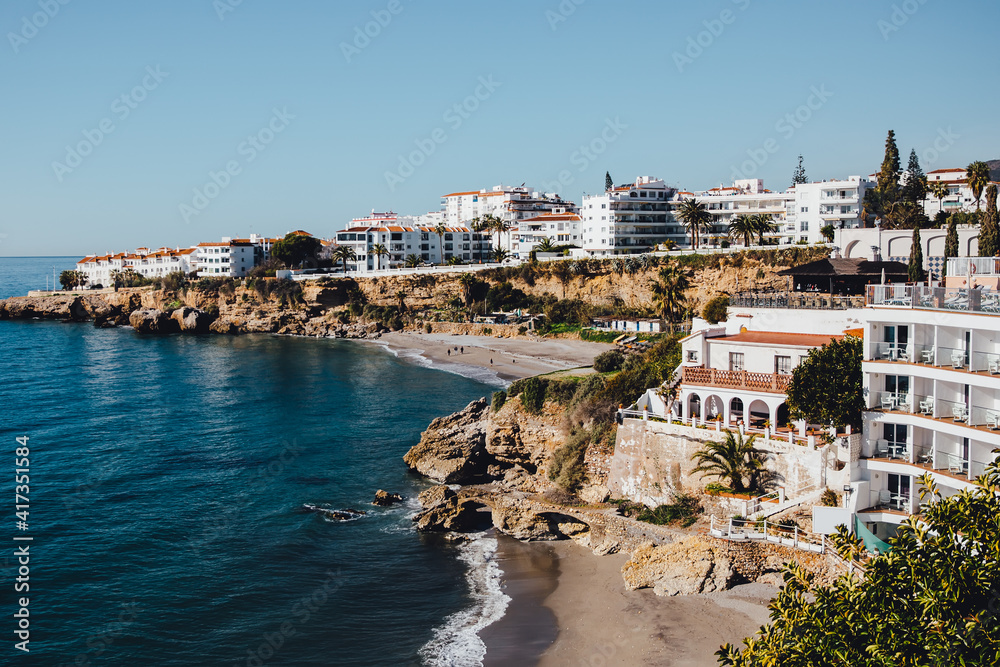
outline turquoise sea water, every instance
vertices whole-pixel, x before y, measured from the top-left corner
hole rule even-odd
[[[483,542],[457,548],[414,534],[409,517],[415,496],[427,483],[408,472],[400,459],[433,417],[453,412],[492,388],[469,379],[405,363],[376,347],[352,342],[258,336],[143,337],[128,329],[97,330],[88,324],[0,321],[0,460],[8,507],[0,539],[12,546],[14,535],[32,536],[30,568],[31,654],[23,657],[12,650],[15,566],[8,545],[0,559],[5,646],[0,647],[0,664],[51,665],[347,665],[474,664],[475,643],[468,633],[482,613],[497,612],[486,583],[470,592],[470,564],[482,559]],[[30,437],[30,529],[16,530],[13,503],[16,436]],[[53,260],[0,260],[0,296],[23,293]],[[350,522],[333,522],[303,506],[364,509],[365,516]],[[378,488],[403,493],[410,501],[403,507],[377,508],[368,504]]]

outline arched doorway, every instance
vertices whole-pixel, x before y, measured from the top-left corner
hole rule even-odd
[[[752,426],[756,428],[763,428],[765,423],[770,421],[770,411],[766,403],[761,400],[753,400],[750,404],[747,411],[748,415],[745,420]]]
[[[708,420],[723,419],[725,412],[725,401],[716,395],[711,395],[706,399],[705,406],[705,419]]]
[[[689,395],[688,404],[688,413],[689,417],[701,418],[701,400],[698,394],[693,394]]]
[[[782,427],[789,423],[790,419],[788,407],[786,403],[781,403],[776,410],[775,417],[775,426]]]
[[[743,401],[739,398],[733,398],[730,403],[730,420],[732,424],[737,424],[744,419],[744,406]]]

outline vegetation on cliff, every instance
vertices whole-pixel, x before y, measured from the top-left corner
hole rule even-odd
[[[931,501],[922,508],[920,520],[912,516],[900,527],[888,553],[873,558],[867,563],[863,581],[848,573],[828,586],[814,586],[813,576],[794,564],[785,569],[783,589],[770,605],[772,622],[754,637],[746,639],[742,651],[727,644],[717,653],[721,666],[781,665],[787,667],[838,665],[854,667],[938,667],[944,665],[984,666],[1000,664],[1000,529],[1000,464],[992,463],[980,479],[981,486],[945,498],[938,495],[932,481],[925,477],[920,480]],[[854,557],[862,547],[843,530],[833,541],[844,558]]]

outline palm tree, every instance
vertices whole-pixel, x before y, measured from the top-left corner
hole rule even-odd
[[[396,292],[397,304],[398,309],[400,313],[405,312],[406,308],[405,300],[406,294],[405,290],[400,290]]]
[[[751,238],[757,232],[750,215],[741,214],[734,217],[728,225],[728,234],[731,239],[742,239],[745,247],[749,247]]]
[[[492,252],[493,258],[496,263],[502,263],[511,256],[507,249],[501,247],[497,247]]]
[[[688,274],[675,264],[660,268],[659,279],[650,281],[650,286],[654,302],[658,305],[658,309],[663,319],[674,324],[686,301],[685,292],[690,286],[690,280]]]
[[[376,270],[381,270],[380,256],[385,256],[390,254],[389,251],[384,244],[379,243],[372,246],[370,253],[376,257],[376,264],[377,262]]]
[[[575,275],[573,271],[572,262],[564,260],[549,263],[551,274],[558,279],[562,285],[563,291],[563,299],[566,299],[566,288],[568,283]]]
[[[466,272],[460,276],[459,281],[462,291],[463,299],[467,306],[471,306],[472,291],[475,285],[479,282],[472,272]]]
[[[693,198],[683,199],[677,213],[686,227],[687,227],[692,239],[692,249],[698,248],[701,230],[707,228],[711,220],[711,215],[706,209],[704,204],[698,202]]]
[[[759,245],[764,245],[766,234],[772,234],[778,231],[778,225],[773,220],[771,214],[756,214],[751,217],[754,229],[758,235]]]
[[[444,264],[444,256],[443,235],[448,231],[444,224],[439,223],[433,230],[439,237],[439,264]]]
[[[480,235],[489,229],[489,224],[478,217],[472,219],[471,224],[471,228],[473,232]],[[482,239],[481,235],[479,241],[474,243],[475,252],[474,255],[474,259],[478,259],[481,264],[483,256],[481,247]]]
[[[765,460],[765,453],[754,448],[755,434],[744,440],[743,434],[736,434],[727,430],[724,442],[708,442],[704,448],[696,452],[691,459],[698,462],[692,471],[716,477],[721,480],[728,480],[730,488],[735,492],[755,491]]]
[[[979,161],[975,161],[968,165],[966,172],[966,181],[976,199],[977,211],[980,211],[980,198],[982,193],[989,181],[990,175],[989,167],[985,162]]]
[[[540,252],[547,253],[556,251],[556,246],[552,242],[550,238],[546,237],[541,242],[536,245],[534,249],[536,252]]]
[[[343,263],[344,272],[346,275],[348,262],[352,262],[357,260],[357,256],[352,246],[339,246],[332,252],[332,258],[335,264],[338,263]]]
[[[937,181],[938,182],[929,183],[928,188],[930,193],[939,200],[939,211],[943,211],[943,197],[949,195],[949,188],[945,183]]]
[[[406,268],[416,268],[421,264],[422,260],[418,255],[414,254],[409,254],[405,260],[405,264]]]

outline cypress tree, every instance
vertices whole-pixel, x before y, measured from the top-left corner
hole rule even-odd
[[[922,265],[924,261],[919,227],[914,227],[913,231],[908,268],[908,278],[910,282],[917,283],[922,282],[926,279],[926,275]]]
[[[955,214],[949,215],[944,252],[944,259],[942,271],[942,275],[946,275],[948,259],[953,258],[958,256],[958,245],[957,222]]]
[[[612,178],[609,172],[606,172],[605,188],[607,192],[611,190],[615,187],[614,186]]]
[[[792,185],[800,184],[804,184],[808,182],[805,170],[803,164],[803,157],[800,153],[798,157],[798,165],[793,173]]]
[[[898,197],[900,165],[899,154],[893,130],[889,130],[885,145],[885,153],[878,179],[878,190],[883,200],[883,208],[888,209],[890,203],[894,203]]]
[[[979,256],[984,257],[996,257],[1000,252],[1000,240],[998,232],[998,223],[997,198],[998,192],[996,184],[990,184],[986,190],[986,207],[983,213],[979,237]]]

